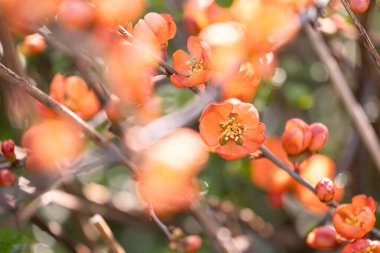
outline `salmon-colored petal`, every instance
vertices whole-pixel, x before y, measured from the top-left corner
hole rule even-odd
[[[188,82],[188,86],[186,87],[189,87],[202,84],[207,82],[210,78],[210,72],[207,70],[202,70],[204,71],[197,72],[190,75],[187,82]]]
[[[360,195],[355,195],[352,199],[352,203],[359,208],[364,208],[362,207],[367,206],[371,211],[375,212],[376,208],[376,203],[374,199],[372,197],[364,195],[365,194],[358,194]]]
[[[190,36],[188,39],[187,44],[188,49],[190,53],[194,58],[199,59],[204,59],[205,51],[201,43],[201,39],[198,37],[194,36]]]
[[[227,103],[220,105],[214,104],[210,104],[203,112],[200,118],[200,123],[199,127],[201,136],[205,143],[210,146],[214,146],[218,145],[220,135],[222,132],[222,128],[220,127],[220,123],[226,121],[228,116],[232,109],[232,105]]]
[[[175,34],[176,34],[176,30],[177,30],[175,22],[173,20],[171,15],[169,14],[161,14],[161,15],[165,20],[166,21],[169,32],[168,39],[170,39],[174,38]]]
[[[63,87],[64,77],[59,73],[55,75],[51,82],[50,91],[50,96],[54,99],[58,101],[62,101],[64,97],[64,91]]]
[[[191,59],[189,54],[182,50],[177,50],[177,51],[173,53],[173,67],[180,75],[187,76],[191,74]]]
[[[188,77],[181,75],[177,75],[175,74],[170,76],[170,80],[174,86],[175,86],[179,88],[186,88],[191,86],[188,86]]]
[[[259,114],[257,110],[252,104],[246,103],[237,103],[234,107],[233,112],[238,114],[239,116],[239,121],[243,124],[248,127],[255,124],[259,121]]]
[[[235,160],[244,157],[244,156],[249,154],[250,152],[246,150],[243,146],[239,145],[237,145],[234,141],[230,140],[229,140],[227,144],[220,146],[219,145],[216,149],[216,153],[217,153],[223,158],[227,160]]]
[[[169,30],[167,24],[167,22],[164,17],[157,13],[151,12],[144,16],[144,20],[145,20],[147,24],[155,35],[161,45],[167,43],[169,35]]]
[[[135,24],[135,25],[133,29],[133,36],[138,40],[148,44],[155,48],[158,48],[160,45],[160,43],[158,39],[152,30],[146,22],[145,20],[141,19]]]

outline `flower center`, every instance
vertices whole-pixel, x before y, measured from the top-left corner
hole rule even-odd
[[[219,144],[222,145],[226,145],[229,140],[233,140],[236,144],[241,145],[243,145],[243,141],[242,134],[245,130],[245,126],[244,126],[238,121],[237,116],[239,116],[235,113],[231,113],[228,118],[229,119],[225,122],[220,122],[220,126],[223,130],[223,131],[220,135],[219,140]]]
[[[361,225],[361,223],[358,217],[356,216],[349,216],[345,218],[344,223],[350,226],[356,227],[360,227]]]
[[[358,251],[355,251],[355,253],[371,253],[375,252],[372,250],[375,250],[376,246],[372,245],[373,246],[370,246],[366,248],[362,249]]]
[[[187,66],[188,64],[192,73],[195,73],[205,70],[204,62],[203,59],[196,60],[198,59],[194,58],[193,59],[191,63],[190,61],[186,62]]]

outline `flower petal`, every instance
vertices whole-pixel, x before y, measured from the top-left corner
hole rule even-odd
[[[191,59],[189,54],[182,50],[177,50],[177,51],[173,53],[173,68],[181,75],[186,76],[190,75],[191,65]]]

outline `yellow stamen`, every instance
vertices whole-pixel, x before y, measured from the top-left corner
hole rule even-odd
[[[245,129],[245,128],[239,121],[238,123],[237,115],[235,114],[231,114],[226,122],[222,122],[221,121],[220,126],[223,130],[219,138],[219,142],[222,146],[223,145],[227,144],[228,140],[233,140],[236,144],[241,145],[243,144],[242,134]]]

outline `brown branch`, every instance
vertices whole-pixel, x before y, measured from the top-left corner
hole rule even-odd
[[[231,238],[225,238],[221,239],[218,235],[218,231],[220,227],[218,223],[215,219],[210,213],[210,210],[205,210],[201,207],[200,203],[198,203],[192,207],[192,211],[193,215],[196,219],[210,240],[212,242],[218,247],[217,251],[218,250],[224,253],[241,253],[241,250],[239,250]]]
[[[87,136],[100,145],[108,148],[113,151],[123,164],[134,174],[136,174],[137,170],[136,166],[128,160],[117,146],[112,143],[108,142],[106,138],[101,135],[92,127],[85,121],[76,114],[69,109],[63,105],[57,102],[49,96],[33,85],[33,83],[18,75],[14,72],[0,63],[0,77],[7,81],[8,83],[18,87],[43,104],[53,110],[68,118],[82,129]]]
[[[36,215],[34,215],[30,220],[32,223],[50,235],[59,242],[66,246],[67,249],[74,253],[76,253],[77,252],[75,246],[73,242],[66,237],[52,230],[41,218]]]
[[[365,112],[354,96],[339,66],[336,61],[331,55],[330,51],[321,34],[313,29],[309,24],[306,29],[309,39],[314,49],[323,63],[324,63],[328,70],[330,75],[331,82],[337,94],[340,98],[360,136],[369,152],[371,157],[374,162],[377,169],[380,173],[380,147],[377,136]]]
[[[98,231],[105,242],[109,247],[113,253],[126,253],[126,252],[119,243],[115,239],[111,229],[103,218],[103,217],[98,214],[95,214],[94,216],[89,219],[89,222],[95,226],[95,227]]]
[[[363,40],[364,45],[375,62],[378,72],[380,72],[380,57],[369,36],[365,29],[361,24],[359,20],[356,16],[351,9],[348,1],[346,0],[341,0],[342,3],[349,15],[353,21],[360,35]]]

